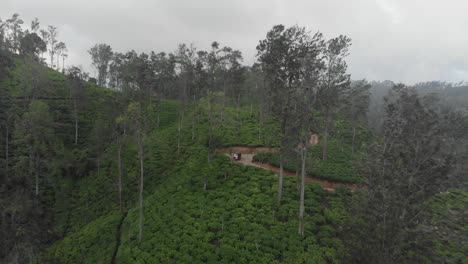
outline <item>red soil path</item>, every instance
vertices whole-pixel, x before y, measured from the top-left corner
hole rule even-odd
[[[257,167],[277,173],[279,174],[280,168],[266,163],[254,162],[253,159],[254,155],[258,153],[269,153],[278,152],[280,148],[256,147],[229,147],[217,149],[217,152],[223,153],[232,158],[232,153],[242,153],[242,158],[238,161],[234,161],[234,162],[243,164],[249,166]],[[328,191],[333,191],[341,186],[345,186],[351,189],[356,189],[356,185],[354,184],[334,182],[332,181],[320,179],[312,177],[306,176],[306,183],[314,183],[319,184],[323,188]],[[285,175],[293,177],[296,177],[296,173],[291,171],[283,170],[284,174]]]

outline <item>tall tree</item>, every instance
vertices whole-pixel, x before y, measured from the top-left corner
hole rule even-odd
[[[118,191],[119,201],[120,213],[123,214],[123,200],[122,196],[123,190],[123,171],[122,156],[122,152],[127,135],[127,131],[128,121],[125,115],[122,115],[116,118],[116,132],[117,150],[118,182]]]
[[[223,47],[223,57],[225,62],[223,64],[223,100],[221,114],[221,119],[224,125],[224,113],[227,102],[228,95],[229,96],[235,99],[237,108],[241,107],[240,106],[241,95],[243,91],[242,88],[244,81],[244,72],[245,68],[241,64],[243,59],[242,54],[239,50],[234,50],[229,47]]]
[[[214,132],[217,126],[216,117],[214,113],[217,102],[217,96],[216,92],[218,89],[220,80],[222,80],[220,73],[222,72],[222,66],[224,62],[224,59],[222,55],[222,51],[218,42],[214,41],[211,45],[211,51],[206,54],[206,61],[207,81],[208,85],[206,91],[208,102],[209,109],[208,110],[209,119],[208,152],[208,161],[211,162],[213,157],[216,146],[216,142],[214,136]],[[205,178],[205,186],[206,182],[207,178]]]
[[[40,26],[40,22],[39,22],[38,18],[33,18],[35,19],[31,21],[31,32],[33,33],[37,33],[37,30],[38,32]]]
[[[57,57],[56,56],[57,63],[56,68],[59,72],[60,68],[60,60],[61,55],[66,53],[67,52],[67,48],[65,43],[64,42],[60,42],[56,44],[55,49]],[[64,69],[61,70],[64,71]]]
[[[138,95],[140,96],[139,101],[146,104],[152,104],[153,92],[153,88],[155,80],[155,71],[152,65],[148,54],[142,53],[137,56],[135,63],[136,69],[136,74],[135,79],[138,89]]]
[[[273,102],[272,113],[281,120],[281,136],[280,171],[278,189],[278,203],[280,203],[282,198],[283,184],[283,169],[285,160],[286,144],[288,128],[292,109],[294,92],[300,85],[303,80],[303,66],[302,59],[305,58],[312,48],[323,45],[322,35],[319,32],[312,36],[305,29],[296,25],[286,29],[283,25],[275,25],[267,34],[266,39],[261,40],[257,48],[258,53],[257,57],[269,82],[269,93]]]
[[[87,79],[87,74],[83,72],[81,68],[73,66],[67,70],[67,76],[70,83],[70,96],[72,104],[75,133],[74,138],[74,144],[78,146],[79,132],[79,116],[80,112],[83,107],[85,99],[85,87],[83,82]]]
[[[53,120],[49,112],[49,107],[44,103],[40,101],[32,101],[29,106],[28,112],[24,113],[15,130],[15,144],[20,145],[23,150],[23,156],[17,156],[24,159],[22,161],[28,161],[28,166],[21,161],[16,164],[22,167],[25,165],[29,168],[29,175],[34,176],[35,195],[39,196],[41,174],[43,171],[45,176],[46,175],[48,164],[47,160],[53,155],[54,143]]]
[[[49,32],[46,30],[41,29],[40,31],[40,35],[46,46],[46,48],[49,44]],[[46,50],[42,52],[41,53],[41,59],[45,64],[46,57],[45,59],[45,54],[47,50],[47,47]]]
[[[35,33],[28,33],[21,39],[20,44],[20,53],[25,54],[29,54],[35,56],[37,60],[40,54],[46,51],[47,49],[46,43]]]
[[[62,50],[62,55],[61,53],[62,61],[62,73],[65,73],[65,61],[67,57],[68,59],[68,53],[67,55],[68,50],[65,48],[66,49]]]
[[[13,14],[11,18],[6,20],[6,27],[8,31],[8,41],[7,43],[11,52],[16,53],[20,52],[19,51],[20,45],[20,41],[23,36],[24,33],[22,29],[22,25],[24,22],[20,17],[19,19],[19,14],[15,13],[16,14]]]
[[[265,87],[266,81],[265,75],[261,68],[261,65],[255,62],[252,67],[247,70],[247,77],[246,82],[248,87],[250,87],[248,94],[249,99],[251,107],[251,114],[253,111],[253,106],[258,104],[258,140],[261,141],[263,137],[263,124],[264,118],[268,110],[267,104],[269,100],[268,97],[268,92]]]
[[[183,120],[186,108],[187,103],[190,98],[188,95],[190,94],[190,90],[193,88],[193,84],[195,80],[195,63],[196,49],[193,45],[189,46],[181,44],[176,52],[175,57],[177,64],[176,64],[180,72],[179,74],[181,83],[177,98],[178,97],[181,103],[178,120],[178,134],[177,153],[180,154],[181,147],[182,129]]]
[[[295,91],[295,104],[291,129],[294,130],[291,134],[296,135],[296,140],[297,144],[296,151],[299,152],[301,160],[301,174],[300,195],[299,224],[298,233],[303,237],[305,225],[304,219],[305,203],[305,186],[307,154],[309,149],[319,142],[314,142],[314,137],[318,137],[314,131],[317,131],[316,108],[314,104],[316,101],[315,95],[320,83],[320,76],[324,66],[323,58],[322,54],[323,50],[323,42],[319,39],[315,39],[314,45],[310,49],[306,56],[301,60],[303,65],[303,79],[300,87]]]
[[[97,69],[98,73],[98,85],[103,86],[105,86],[107,81],[109,64],[112,58],[113,53],[112,49],[109,45],[105,44],[95,44],[88,52],[91,56],[92,61],[92,65]]]
[[[50,67],[53,68],[54,68],[54,59],[56,52],[56,47],[58,40],[57,41],[58,32],[56,27],[49,25],[47,29],[48,30],[46,35],[48,39],[47,44],[48,42],[49,47],[50,63]]]
[[[370,148],[369,154],[362,164],[362,173],[364,180],[362,187],[355,196],[356,200],[352,211],[353,219],[351,231],[346,229],[349,252],[352,263],[421,263],[426,258],[432,256],[431,243],[434,232],[433,227],[423,225],[430,221],[428,202],[433,196],[449,187],[445,184],[453,168],[454,125],[459,122],[448,115],[431,108],[425,102],[425,98],[421,97],[412,89],[398,84],[392,90],[390,95],[386,99],[386,113],[383,129],[383,140],[378,142]]]
[[[10,140],[13,129],[13,125],[15,122],[15,117],[17,112],[14,108],[14,103],[11,97],[9,90],[4,88],[3,84],[0,83],[0,96],[2,99],[0,106],[0,125],[1,129],[0,134],[1,135],[0,142],[4,139],[4,166],[2,166],[3,171],[0,169],[0,174],[1,174],[0,179],[7,179],[9,174],[10,156]],[[8,71],[7,71],[13,62],[11,58],[5,54],[3,54],[0,49],[0,80],[8,76]]]
[[[208,94],[209,79],[209,75],[207,71],[208,59],[208,53],[205,51],[198,51],[196,55],[195,61],[194,74],[194,82],[193,86],[188,95],[190,99],[194,106],[194,111],[192,111],[191,125],[192,135],[192,141],[194,141],[196,137],[196,133],[195,128],[200,118],[202,112],[200,103],[198,99]]]
[[[122,79],[121,68],[122,68],[124,60],[124,54],[117,52],[115,52],[109,65],[109,74],[108,72],[109,80],[109,87],[112,88],[119,90],[122,90],[122,84],[123,86]]]
[[[1,17],[0,19],[0,50],[5,49],[6,51],[6,31],[6,23],[2,21]]]
[[[366,125],[367,117],[367,113],[369,108],[370,94],[370,84],[364,80],[352,82],[348,98],[346,99],[348,104],[345,104],[345,110],[344,108],[345,115],[350,122],[352,127],[352,153],[354,153],[356,148],[356,130],[358,126]]]
[[[102,112],[97,114],[95,118],[93,123],[91,135],[92,143],[91,149],[95,156],[95,160],[97,169],[98,176],[101,172],[101,166],[103,158],[105,153],[105,149],[111,138],[112,132],[113,119],[109,112],[113,110],[110,109],[110,102],[106,102],[105,109],[101,109]]]
[[[160,124],[161,101],[164,96],[168,95],[168,91],[172,90],[174,86],[176,78],[176,73],[175,71],[177,59],[175,55],[171,53],[167,54],[165,52],[155,53],[153,51],[150,57],[153,70],[154,68],[155,74],[154,72],[155,78],[153,88],[153,92],[156,96],[156,104],[157,118],[156,127],[159,128]]]
[[[291,122],[291,129],[295,134],[295,138],[291,141],[295,146],[293,147],[295,151],[299,153],[301,164],[301,168],[300,187],[299,191],[300,195],[299,208],[299,219],[298,234],[304,237],[304,232],[305,224],[304,220],[305,206],[305,184],[307,163],[307,157],[308,149],[311,147],[310,140],[312,133],[315,129],[312,104],[310,103],[312,99],[310,91],[306,90],[304,93],[300,93],[297,108],[297,116],[295,116],[295,120]]]
[[[137,145],[139,162],[140,164],[140,169],[139,192],[139,229],[138,240],[140,244],[143,236],[143,201],[144,179],[144,139],[145,135],[143,110],[141,104],[135,102],[128,105],[125,119],[129,122],[135,142]]]
[[[348,54],[348,50],[351,43],[351,39],[345,36],[341,35],[340,36],[327,41],[324,55],[326,68],[322,75],[321,84],[317,92],[317,100],[319,101],[324,117],[324,125],[322,146],[323,150],[322,159],[325,160],[328,158],[328,139],[331,126],[332,128],[335,113],[339,108],[340,104],[347,96],[350,86],[350,74],[347,73],[347,64],[345,60]]]

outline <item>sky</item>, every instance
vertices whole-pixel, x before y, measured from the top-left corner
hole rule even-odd
[[[133,49],[139,52],[174,52],[179,43],[193,43],[198,49],[208,49],[212,41],[217,41],[222,45],[242,50],[245,65],[250,65],[255,62],[256,46],[272,26],[278,24],[303,26],[312,32],[321,31],[327,39],[344,34],[352,39],[348,64],[352,79],[389,80],[411,84],[424,81],[440,80],[453,82],[468,81],[468,0],[271,0],[72,0],[0,0],[0,18],[4,19],[17,12],[28,26],[33,18],[38,17],[42,27],[53,25],[59,28],[59,40],[65,42],[70,52],[66,64],[82,65],[91,75],[95,75],[87,50],[96,43],[108,43],[114,51],[125,52]]]

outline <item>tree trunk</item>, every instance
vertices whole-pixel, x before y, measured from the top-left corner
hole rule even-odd
[[[40,155],[36,154],[34,160],[34,166],[36,182],[36,196],[40,195],[39,194],[39,179],[40,175],[39,174],[40,170],[39,161],[40,161],[39,156]]]
[[[306,148],[302,146],[301,153],[301,159],[302,163],[301,172],[301,185],[300,196],[300,200],[299,225],[299,235],[304,236],[304,212],[305,206],[304,206],[305,186],[306,165]]]
[[[278,203],[280,206],[281,202],[283,189],[283,178],[284,156],[284,151],[286,150],[286,146],[287,128],[287,124],[289,112],[290,103],[291,95],[290,90],[290,86],[288,86],[288,92],[285,105],[284,106],[282,112],[281,136],[280,153],[280,170],[278,190]]]
[[[355,142],[356,132],[356,128],[353,124],[353,129],[352,144],[352,154],[354,154],[355,150]]]
[[[283,179],[284,169],[283,171],[284,163],[284,158],[283,154],[280,154],[280,171],[278,179],[278,205],[281,205],[282,196],[283,192]]]
[[[118,183],[119,201],[119,205],[121,214],[123,214],[122,197],[122,165],[121,154],[122,146],[121,142],[119,142],[118,151]]]
[[[209,146],[208,153],[208,162],[211,162],[212,161],[213,141],[213,130],[211,126],[210,125],[209,134],[209,139],[208,146],[209,144],[208,148]]]
[[[225,80],[223,83],[223,95],[221,111],[220,120],[221,118],[221,126],[225,125],[224,124],[224,120],[225,108],[225,102],[226,98],[225,93]]]
[[[240,135],[242,130],[242,118],[239,113],[240,111],[240,93],[238,94],[237,103],[237,107],[236,112],[237,120],[239,123],[239,125],[237,129],[238,135],[237,135],[240,139]]]
[[[183,107],[179,115],[178,130],[178,136],[177,149],[177,153],[178,157],[180,155],[181,141],[181,133],[183,118],[184,112]]]
[[[181,132],[183,119],[186,105],[186,101],[187,85],[187,78],[185,78],[184,83],[184,85],[182,93],[182,97],[180,101],[181,103],[181,105],[179,113],[178,132],[177,154],[178,156],[180,155],[180,151],[181,145],[180,147],[181,141]]]
[[[198,116],[197,106],[196,97],[197,96],[193,95],[193,99],[195,115],[192,119],[191,121],[192,127],[192,138],[191,136],[192,143],[195,139],[195,131],[196,121],[197,121],[199,117]]]
[[[6,134],[5,138],[6,142],[5,152],[6,166],[6,172],[8,176],[9,166],[9,127],[7,122],[6,127]]]
[[[280,171],[278,189],[278,205],[282,204],[281,203],[283,188],[283,176],[284,158],[284,154],[283,154],[285,149],[286,129],[288,116],[289,96],[285,107],[283,111],[283,115],[281,129],[281,135],[280,162]]]
[[[298,192],[300,192],[301,184],[301,178],[299,176],[299,168],[296,168],[296,187]]]
[[[195,118],[196,117],[192,118],[191,123],[192,128],[191,131],[191,138],[192,142],[194,141],[195,137]]]
[[[260,141],[262,136],[262,132],[263,116],[263,106],[261,103],[259,113],[259,120],[258,137],[259,141]]]
[[[75,125],[75,145],[79,144],[78,143],[78,119],[77,106],[76,99],[73,100],[74,107],[74,111]]]
[[[159,128],[160,126],[160,99],[158,95],[157,104],[157,120],[156,127]]]
[[[208,154],[208,162],[211,162],[212,158],[213,144],[213,132],[214,134],[213,128],[214,124],[213,119],[213,112],[212,105],[213,103],[211,99],[210,98],[209,116],[209,121],[210,125],[209,132],[209,140],[208,145],[209,149]]]
[[[35,179],[35,195],[38,196],[39,192],[39,178],[37,172],[37,170],[35,170],[34,161],[34,155],[32,150],[30,150],[29,156],[29,160],[30,174],[33,174]]]
[[[142,240],[143,226],[143,200],[144,174],[143,145],[142,139],[140,138],[138,143],[140,163],[140,176],[139,197],[139,235],[138,240],[140,244]]]
[[[98,176],[100,175],[101,160],[100,154],[98,154],[97,158]]]
[[[323,160],[327,160],[328,156],[328,140],[329,128],[331,121],[331,113],[329,109],[327,109],[326,112],[325,124],[324,131],[323,144],[322,142],[323,151],[322,155],[323,154],[322,158]]]

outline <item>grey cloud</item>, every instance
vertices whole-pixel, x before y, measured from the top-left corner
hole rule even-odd
[[[243,51],[245,64],[250,64],[255,61],[255,47],[258,42],[274,24],[299,24],[314,32],[320,30],[327,38],[344,33],[354,39],[348,64],[353,79],[383,80],[388,79],[410,83],[429,80],[440,80],[455,81],[468,80],[468,36],[465,32],[468,25],[468,16],[464,15],[468,7],[468,2],[463,0],[440,1],[436,0],[327,0],[242,0],[238,1],[228,0],[157,0],[79,0],[3,0],[0,17],[4,18],[17,11],[28,22],[37,16],[43,25],[52,24],[60,28],[60,38],[68,45],[70,52],[69,63],[82,65],[90,70],[90,60],[86,51],[93,43],[106,42],[119,52],[134,49],[138,51],[174,51],[179,43],[192,43],[205,50],[213,40]]]

